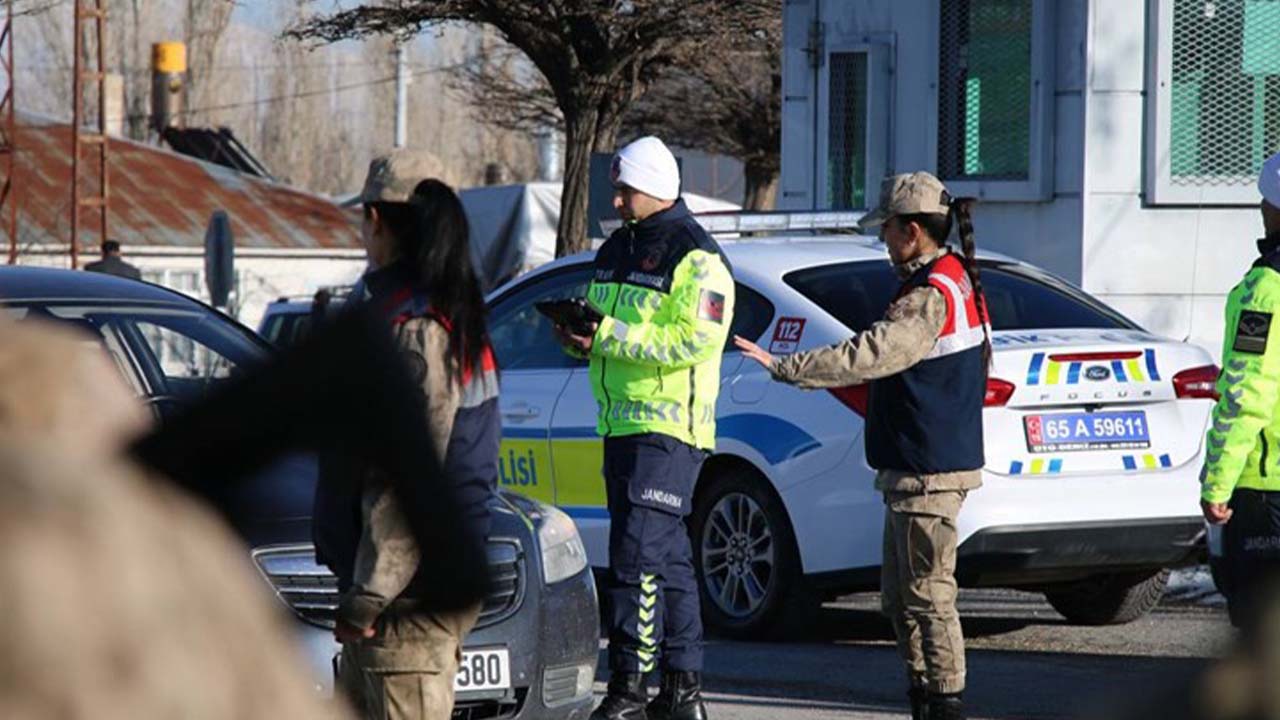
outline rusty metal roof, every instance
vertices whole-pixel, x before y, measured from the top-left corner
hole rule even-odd
[[[135,141],[111,137],[109,148],[110,213],[108,217],[108,235],[129,247],[202,248],[209,218],[215,210],[224,210],[230,216],[236,247],[269,250],[347,250],[359,248],[359,211],[343,209],[330,199]],[[71,124],[18,112],[14,182],[18,207],[19,249],[68,244],[70,234]],[[85,210],[81,223],[81,247],[92,252],[100,244],[95,210]],[[82,183],[85,195],[99,194],[96,176]],[[0,222],[0,249],[8,249],[8,222]],[[96,154],[86,153],[84,160],[96,169]]]

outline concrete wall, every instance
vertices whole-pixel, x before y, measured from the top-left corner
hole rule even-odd
[[[1051,13],[1054,73],[1053,175],[1050,200],[1042,202],[982,201],[975,214],[978,244],[1032,262],[1076,282],[1152,331],[1175,338],[1188,338],[1217,354],[1220,349],[1224,297],[1256,255],[1253,240],[1262,234],[1257,209],[1245,207],[1178,207],[1149,205],[1143,194],[1146,137],[1144,96],[1148,63],[1148,0],[1044,0]],[[892,112],[890,118],[893,160],[888,172],[935,171],[934,143],[937,94],[937,22],[940,0],[787,0],[784,5],[784,127],[780,207],[794,209],[818,207],[826,200],[815,192],[818,112],[818,75],[806,53],[812,21],[824,21],[827,50],[865,33],[891,33],[895,41]]]
[[[1147,1],[1091,0],[1089,16],[1089,69],[1087,103],[1088,140],[1085,157],[1086,202],[1083,235],[1083,287],[1154,332],[1176,338],[1188,338],[1219,355],[1224,297],[1257,255],[1254,240],[1263,233],[1257,209],[1248,208],[1152,206],[1144,201],[1143,186],[1146,143],[1144,96],[1148,55]]]
[[[816,108],[818,76],[805,51],[812,21],[824,21],[827,50],[869,33],[891,33],[895,46],[892,81],[894,99],[889,120],[892,149],[889,172],[936,171],[935,145],[938,61],[937,26],[940,0],[788,0],[784,6],[784,124],[781,208],[802,209],[819,206],[826,198],[815,197],[815,119],[826,108]],[[1054,120],[1052,198],[1050,202],[983,202],[976,211],[975,226],[979,245],[1033,262],[1078,283],[1082,279],[1081,244],[1083,181],[1083,99],[1086,75],[1084,36],[1087,16],[1085,0],[1064,0],[1053,4],[1052,30],[1055,64]]]

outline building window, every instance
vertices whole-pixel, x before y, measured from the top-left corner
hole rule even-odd
[[[1048,197],[1052,150],[1052,35],[1047,30],[1050,3],[1045,0],[939,0],[936,142],[937,175],[950,184],[968,184],[958,192],[1011,200],[1033,200]]]
[[[829,55],[829,115],[827,157],[827,191],[826,206],[833,209],[858,209],[867,207],[867,93],[868,87],[867,52],[836,52]]]
[[[1152,43],[1155,92],[1150,94],[1148,137],[1148,188],[1152,201],[1161,203],[1254,204],[1258,198],[1254,186],[1259,168],[1267,156],[1280,150],[1280,0],[1152,0],[1154,18]]]
[[[938,170],[944,179],[1026,180],[1030,174],[1032,0],[954,0],[941,3],[939,82]]]

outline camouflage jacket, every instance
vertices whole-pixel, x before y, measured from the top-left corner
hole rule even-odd
[[[843,387],[860,384],[897,374],[919,363],[929,354],[946,322],[948,311],[946,301],[936,287],[926,286],[912,290],[890,304],[883,318],[864,331],[840,343],[775,359],[771,371],[774,379],[808,389]],[[876,488],[883,491],[915,493],[933,491],[971,489],[981,486],[980,471],[951,472],[923,475],[883,470],[877,475]],[[948,251],[919,258],[896,269],[900,276],[910,276]]]

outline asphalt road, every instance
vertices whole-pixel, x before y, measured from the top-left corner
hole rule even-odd
[[[1228,646],[1233,635],[1218,598],[1193,590],[1170,597],[1148,616],[1128,625],[1105,627],[1070,627],[1037,595],[1007,591],[964,591],[960,599],[967,648],[969,687],[966,696],[971,718],[1022,720],[1046,718],[1103,718],[1111,710],[1185,684]],[[825,606],[808,640],[773,644],[709,639],[705,683],[712,717],[718,720],[899,718],[907,716],[903,682],[889,624],[878,613],[876,595],[854,595]]]

